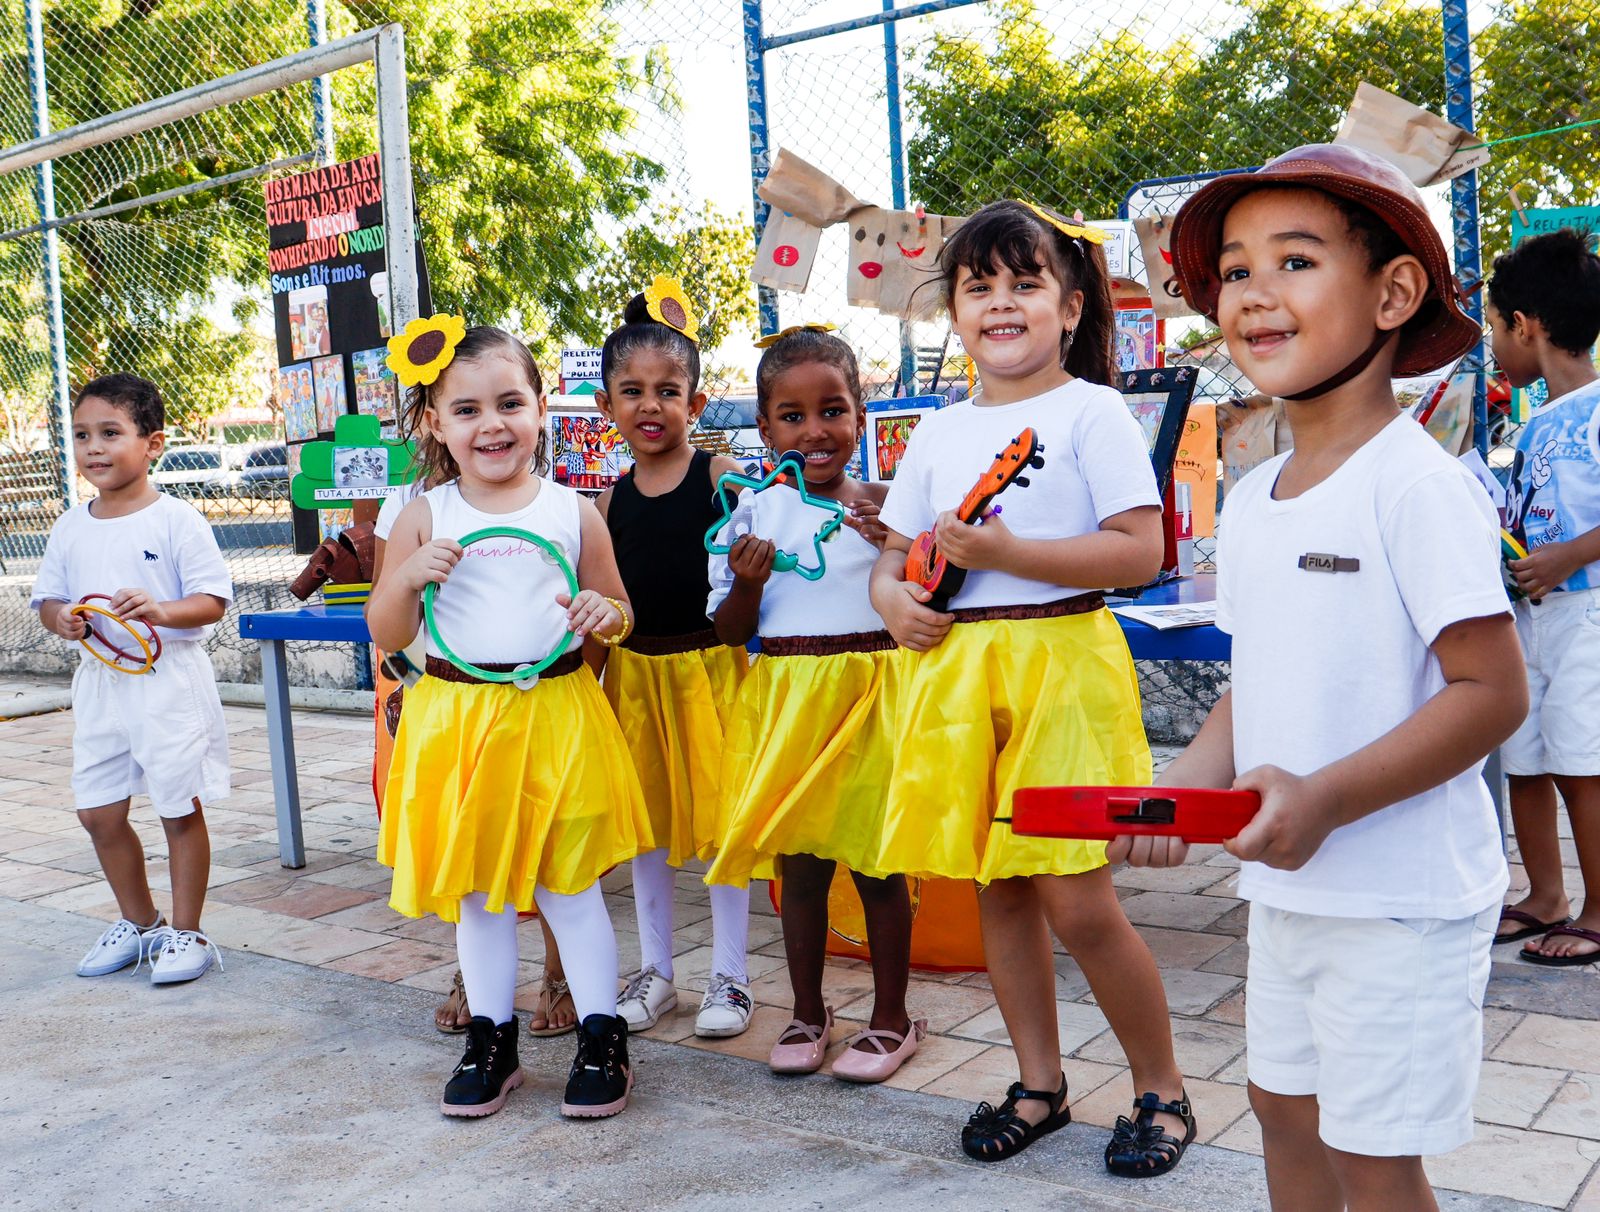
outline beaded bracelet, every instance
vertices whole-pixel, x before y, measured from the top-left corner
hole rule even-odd
[[[602,645],[609,648],[626,640],[632,631],[632,624],[631,617],[625,603],[616,598],[606,597],[604,600],[617,609],[623,620],[623,626],[617,634],[608,637],[595,632],[591,633],[594,639]]]

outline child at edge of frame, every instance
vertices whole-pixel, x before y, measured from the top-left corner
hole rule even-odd
[[[62,515],[53,526],[29,602],[48,631],[78,642],[91,630],[118,647],[129,642],[116,623],[69,610],[88,594],[108,595],[104,608],[131,623],[146,623],[160,639],[159,658],[141,674],[117,660],[122,672],[86,654],[73,677],[73,791],[78,813],[118,903],[120,917],[94,942],[77,967],[79,976],[101,977],[150,960],[152,985],[182,983],[201,977],[222,956],[200,924],[209,879],[210,847],[203,807],[230,794],[227,728],[212,666],[203,642],[234,596],[230,575],[209,524],[195,508],[154,488],[148,474],[165,447],[165,406],[156,384],[132,374],[114,372],[81,387],[72,404],[71,433],[76,468],[99,494]],[[168,842],[172,905],[170,924],[153,903],[141,842],[129,822],[130,799],[147,793]]]
[[[1160,780],[1167,785],[1248,789],[1262,796],[1258,814],[1225,848],[1242,861],[1238,895],[1249,901],[1246,1037],[1250,1102],[1261,1125],[1268,1190],[1276,1212],[1437,1208],[1421,1159],[1469,1142],[1482,1048],[1482,1009],[1500,900],[1509,882],[1492,800],[1481,775],[1485,757],[1513,733],[1528,708],[1521,656],[1500,571],[1497,517],[1486,493],[1397,405],[1390,380],[1444,366],[1479,342],[1480,327],[1462,312],[1443,244],[1414,185],[1388,161],[1350,146],[1317,144],[1291,150],[1254,173],[1218,178],[1185,203],[1173,225],[1174,268],[1190,304],[1220,326],[1235,363],[1261,391],[1285,400],[1296,448],[1253,469],[1231,493],[1218,538],[1218,626],[1233,635],[1232,687]],[[1108,854],[1138,866],[1180,863],[1188,848],[1177,838],[1117,838]]]
[[[1591,250],[1592,237],[1568,228],[1526,240],[1495,261],[1488,285],[1488,312],[1496,361],[1515,388],[1544,378],[1550,396],[1518,434],[1505,527],[1524,544],[1528,555],[1508,566],[1524,596],[1512,607],[1527,664],[1530,712],[1523,725],[1501,750],[1519,853],[1530,884],[1526,897],[1502,911],[1497,941],[1527,940],[1519,955],[1524,961],[1556,968],[1600,963],[1600,848],[1600,634],[1594,630],[1600,613],[1600,380],[1592,357],[1600,325],[1600,260]],[[1556,821],[1557,791],[1569,815],[1584,883],[1584,909],[1571,920]]]

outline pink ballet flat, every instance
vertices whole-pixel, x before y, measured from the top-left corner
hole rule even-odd
[[[879,1083],[890,1077],[913,1055],[927,1032],[927,1020],[912,1020],[906,1035],[884,1030],[864,1030],[850,1038],[844,1052],[834,1061],[831,1072],[835,1078],[856,1083]],[[855,1048],[853,1044],[864,1040],[877,1049],[876,1053]],[[894,1043],[893,1050],[885,1046],[884,1040]]]
[[[820,1027],[804,1023],[797,1019],[791,1021],[780,1035],[770,1054],[769,1065],[773,1072],[779,1074],[807,1074],[817,1072],[823,1064],[834,1020],[832,1007],[825,1007],[825,1020]]]

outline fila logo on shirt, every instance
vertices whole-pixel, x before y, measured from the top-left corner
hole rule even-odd
[[[1328,573],[1351,572],[1359,570],[1359,560],[1354,557],[1344,557],[1331,554],[1309,552],[1299,557],[1296,565],[1303,570]]]

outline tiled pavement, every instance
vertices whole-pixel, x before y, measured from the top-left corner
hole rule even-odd
[[[295,720],[309,865],[293,873],[278,865],[264,715],[259,708],[229,707],[235,794],[206,812],[215,851],[206,926],[223,947],[434,991],[446,991],[454,968],[451,928],[434,920],[410,921],[386,908],[387,873],[374,862],[375,822],[369,787],[370,720],[344,715],[297,711]],[[1439,1187],[1546,1206],[1600,1212],[1600,972],[1534,970],[1500,947],[1488,998],[1485,1068],[1477,1108],[1479,1130],[1472,1144],[1429,1165]],[[1201,1122],[1201,1140],[1235,1151],[1260,1153],[1260,1133],[1245,1098],[1243,1054],[1244,905],[1234,897],[1234,860],[1210,847],[1202,860],[1171,871],[1120,871],[1116,879],[1125,908],[1158,957],[1172,1005],[1178,1056]],[[0,723],[0,901],[8,899],[109,920],[117,915],[86,836],[69,809],[71,715],[60,713]],[[952,1100],[952,1125],[978,1100],[995,1098],[1015,1076],[1008,1040],[983,974],[914,974],[909,999],[915,1015],[929,1017],[933,1033],[892,1084]],[[680,1009],[648,1034],[662,1041],[763,1060],[791,1005],[778,926],[762,885],[752,899],[751,968],[758,1008],[750,1032],[733,1040],[705,1041],[692,1036],[693,1013],[709,971],[709,908],[700,882],[684,876],[677,893]],[[1058,954],[1058,1011],[1076,1120],[1109,1126],[1133,1096],[1121,1053],[1074,962]],[[827,997],[840,1011],[840,1037],[870,1010],[870,975],[861,962],[832,961],[826,976]],[[628,871],[622,868],[605,879],[625,966],[638,962]],[[135,808],[136,825],[150,855],[152,884],[166,888],[164,840],[154,814]],[[522,925],[524,957],[519,1004],[531,1004],[543,944],[536,922]],[[1565,842],[1573,892],[1579,886],[1570,840]]]

